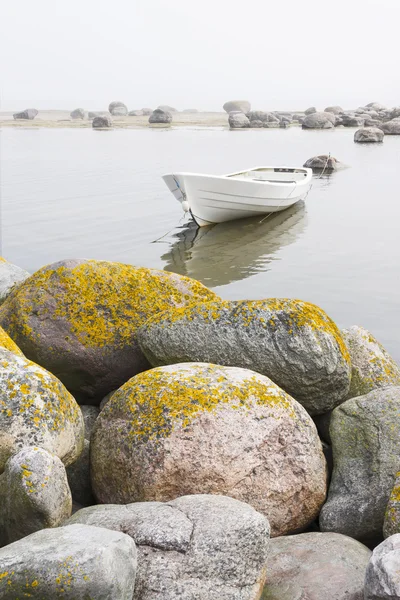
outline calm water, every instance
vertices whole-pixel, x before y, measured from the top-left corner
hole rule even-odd
[[[400,162],[400,137],[387,137],[382,145],[357,145],[353,143],[354,130],[309,131],[293,128],[288,130],[255,130],[230,132],[226,130],[119,130],[102,132],[83,129],[5,129],[1,131],[1,253],[9,260],[32,272],[43,265],[63,258],[80,257],[112,260],[175,271],[200,280],[226,298],[296,297],[321,305],[340,326],[360,324],[370,329],[400,362],[400,303],[399,262],[400,184],[398,178]],[[300,165],[311,156],[329,152],[350,167],[327,178],[316,180],[306,202],[260,223],[259,219],[221,225],[201,230],[179,224],[183,212],[160,178],[161,173],[176,170],[199,171],[217,174],[265,164]],[[169,234],[157,243],[152,242],[170,230]]]

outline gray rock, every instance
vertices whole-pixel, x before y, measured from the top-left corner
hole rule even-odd
[[[172,114],[169,112],[165,111],[161,109],[157,109],[152,112],[152,113],[149,118],[149,123],[154,124],[170,124],[172,121]]]
[[[28,272],[13,264],[0,257],[0,304],[2,304],[12,291],[14,287],[26,280],[30,275]]]
[[[114,101],[110,103],[108,108],[109,112],[112,116],[127,116],[128,112],[128,110],[126,106],[123,102],[118,101]]]
[[[257,301],[221,301],[192,305],[184,312],[167,311],[154,318],[138,331],[139,344],[150,363],[154,366],[183,362],[200,361],[251,369],[268,377],[302,404],[312,415],[326,412],[347,398],[350,382],[351,365],[347,349],[336,326],[320,308],[304,302],[295,300],[268,299]]]
[[[233,101],[229,101],[227,102],[223,105],[223,109],[229,114],[231,112],[235,111],[239,111],[245,113],[245,114],[249,112],[251,108],[251,106],[250,102],[243,100],[237,100]]]
[[[38,112],[36,109],[31,108],[14,114],[13,116],[14,120],[24,119],[28,120],[32,120],[37,116]]]
[[[104,600],[132,600],[134,590],[137,564],[137,553],[134,541],[123,533],[85,525],[72,525],[65,527],[42,530],[12,544],[0,549],[0,600],[15,600],[28,596],[34,600],[56,600],[61,598],[65,600],[89,599]]]
[[[394,119],[392,120],[387,122],[380,125],[380,129],[387,135],[400,135],[400,119]]]
[[[400,106],[396,107],[394,107],[389,113],[388,115],[390,120],[400,117]]]
[[[262,598],[264,600],[282,600],[289,589],[292,593],[288,599],[296,598],[307,598],[307,600],[363,600],[365,571],[372,552],[365,546],[349,537],[334,533],[320,533],[316,532],[271,539],[268,554],[267,581]]]
[[[78,108],[76,109],[75,109],[70,113],[70,117],[73,119],[85,119],[86,115],[85,110],[82,108]]]
[[[336,158],[329,155],[319,155],[311,158],[306,161],[303,166],[306,168],[311,168],[315,172],[319,173],[322,172],[327,173],[331,173],[338,170],[341,164]]]
[[[95,116],[92,122],[92,127],[95,128],[102,128],[100,129],[108,128],[112,127],[112,121],[111,116],[104,115],[104,116]]]
[[[82,523],[124,531],[135,540],[138,550],[138,569],[134,596],[134,600],[192,600],[196,599],[219,600],[257,600],[265,579],[269,538],[269,527],[267,519],[244,503],[222,496],[195,495],[183,497],[165,504],[158,502],[137,503],[124,506],[111,505],[97,506],[79,511],[70,519],[69,523]]]
[[[365,118],[363,117],[350,114],[344,114],[342,115],[341,116],[342,124],[346,127],[363,127],[365,122]]]
[[[263,128],[264,125],[262,121],[256,120],[254,120],[250,122],[250,127],[253,128]]]
[[[316,113],[317,111],[316,107],[312,107],[308,108],[308,109],[304,111],[304,113],[306,116]]]
[[[1,487],[4,496],[0,497],[1,503],[0,526],[0,545],[6,545],[44,528],[58,527],[71,515],[72,505],[71,493],[68,485],[65,467],[59,458],[38,447],[25,447],[7,461],[4,472],[0,476],[3,480]]]
[[[160,110],[164,112],[171,113],[175,113],[179,111],[175,108],[168,105],[159,105],[156,110]]]
[[[0,359],[2,367],[0,371],[0,474],[4,469],[7,460],[25,446],[38,446],[59,457],[65,465],[69,465],[77,459],[83,449],[84,429],[83,417],[76,402],[57,378],[36,364],[21,356],[0,347]]]
[[[400,534],[400,472],[398,472],[396,476],[395,482],[390,494],[389,500],[386,508],[383,529],[383,534],[385,538],[387,538],[395,534]]]
[[[263,125],[264,128],[279,128],[280,126],[280,122],[264,122]]]
[[[149,108],[142,108],[143,115],[148,116],[149,116],[153,113],[153,109]]]
[[[246,128],[250,127],[250,122],[246,115],[241,112],[231,112],[228,119],[229,125],[231,129]]]
[[[325,107],[324,112],[327,112],[332,113],[336,115],[340,114],[344,112],[344,110],[342,107],[338,106],[330,106],[326,108]]]
[[[85,439],[82,453],[76,461],[71,465],[67,469],[68,484],[72,494],[73,501],[81,506],[90,506],[96,503],[96,501],[92,489],[90,471],[90,441]]]
[[[374,549],[372,556],[367,567],[365,579],[365,600],[397,600],[400,596],[400,579],[399,575],[400,567],[400,534],[396,534],[388,538]]]
[[[327,129],[334,128],[334,121],[332,121],[332,117],[335,121],[335,116],[331,113],[317,112],[313,112],[315,113],[308,114],[303,121],[302,126],[303,129]]]
[[[129,116],[144,116],[144,114],[143,110],[133,110],[129,112]]]
[[[385,110],[386,108],[385,106],[379,103],[375,102],[372,102],[368,104],[367,103],[366,108],[372,109],[376,111]]]
[[[268,112],[260,111],[249,111],[246,115],[250,122],[253,121],[261,121],[264,123],[270,122],[279,124],[280,120],[277,116],[272,113]]]
[[[332,531],[345,534],[365,542],[375,542],[381,538],[386,508],[399,466],[400,440],[398,433],[400,426],[400,387],[386,387],[347,401],[333,411],[330,426],[330,434],[332,439],[334,468],[327,501],[320,514],[320,526],[322,531]]]
[[[354,326],[341,331],[343,337],[349,350],[351,360],[352,368],[351,386],[349,392],[349,399],[367,394],[374,389],[390,386],[400,386],[400,368],[394,360],[385,349],[374,337],[369,331],[359,326]]]
[[[354,141],[357,143],[372,143],[383,142],[384,134],[382,130],[374,127],[364,127],[356,131],[354,135]]]
[[[381,120],[372,118],[368,119],[369,118],[365,119],[364,124],[365,127],[371,127],[378,128],[380,127],[382,123]]]

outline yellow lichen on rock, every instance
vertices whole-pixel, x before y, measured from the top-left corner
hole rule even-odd
[[[4,330],[0,327],[0,347],[2,347],[10,351],[20,355],[23,356],[23,354],[21,351],[18,347]]]

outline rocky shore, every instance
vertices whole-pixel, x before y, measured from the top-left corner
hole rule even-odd
[[[0,599],[173,600],[382,600],[400,597],[400,435],[400,368],[373,335],[359,325],[341,331],[323,309],[300,300],[270,298],[254,301],[225,301],[196,280],[171,273],[105,261],[70,259],[43,267],[32,275],[0,258]]]

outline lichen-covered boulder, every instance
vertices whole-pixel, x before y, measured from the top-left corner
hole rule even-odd
[[[105,395],[120,386],[136,373],[149,367],[136,341],[136,330],[151,316],[171,306],[182,307],[194,300],[212,300],[217,296],[198,282],[176,274],[104,261],[84,260],[67,260],[44,267],[35,273],[12,293],[0,308],[0,324],[29,358],[57,375],[78,400],[85,404],[98,404]]]
[[[375,548],[366,570],[364,600],[397,600],[400,596],[400,579],[399,575],[400,569],[400,534],[396,534],[387,539]]]
[[[329,155],[319,155],[310,158],[302,165],[306,168],[311,168],[315,172],[320,173],[322,172],[327,173],[331,173],[338,170],[342,164],[334,157]]]
[[[2,472],[9,457],[25,446],[39,446],[60,458],[66,466],[77,460],[83,446],[84,428],[82,415],[76,402],[59,380],[50,373],[25,358],[0,347],[0,473]]]
[[[313,532],[290,536],[285,536],[271,540],[268,553],[267,581],[263,593],[262,600],[290,600],[304,598],[308,600],[363,600],[365,571],[372,552],[365,546],[350,537],[334,533]]]
[[[96,129],[101,129],[108,128],[112,127],[112,119],[110,115],[106,115],[96,116],[94,117],[92,123],[92,127]]]
[[[180,498],[165,504],[157,502],[136,503],[122,506],[112,505],[102,505],[80,510],[67,523],[80,523],[124,531],[134,539],[138,550],[138,569],[135,588],[134,600],[191,600],[195,598],[211,600],[258,600],[265,578],[267,566],[267,553],[269,542],[269,524],[265,517],[246,504],[223,496],[195,495]]]
[[[400,119],[395,119],[390,121],[389,121],[379,126],[382,131],[387,135],[400,135]]]
[[[241,112],[236,111],[238,112],[233,112],[229,113],[229,117],[228,120],[230,128],[233,129],[246,128],[250,127],[250,122],[246,115]]]
[[[84,109],[82,108],[76,108],[70,113],[70,117],[73,119],[85,119],[86,115],[86,113]]]
[[[187,494],[222,494],[246,502],[268,517],[274,535],[280,535],[304,527],[316,517],[325,498],[326,484],[326,466],[321,445],[314,423],[302,407],[267,378],[248,370],[198,363],[187,363],[154,369],[137,375],[115,392],[98,417],[91,440],[91,470],[93,490],[100,503],[123,503],[148,500],[166,501]]]
[[[23,354],[16,344],[13,341],[1,327],[0,328],[0,348],[3,348],[15,353],[21,356],[23,356]]]
[[[239,111],[245,113],[245,114],[249,112],[251,108],[251,106],[250,102],[242,100],[237,100],[235,101],[229,101],[224,104],[223,107],[226,113],[230,114],[228,113],[235,111]]]
[[[399,466],[400,446],[400,387],[386,387],[347,401],[333,411],[330,423],[330,435],[332,440],[334,468],[327,501],[320,514],[320,526],[322,531],[332,531],[345,534],[365,542],[374,542],[381,538],[386,508]]]
[[[29,109],[25,109],[25,110],[14,114],[13,116],[14,120],[18,120],[22,119],[27,120],[33,120],[37,115],[39,110],[30,108]]]
[[[30,275],[28,272],[13,264],[8,262],[4,258],[0,257],[0,304],[2,304],[7,297],[11,292],[13,288],[27,279]]]
[[[16,600],[28,597],[34,600],[76,600],[80,599],[111,600],[132,600],[134,590],[137,564],[137,553],[134,541],[123,533],[85,525],[71,525],[54,529],[45,529],[0,549],[0,600]]]
[[[302,129],[327,129],[334,128],[335,122],[336,121],[334,113],[315,112],[307,115],[304,119],[302,123]]]
[[[170,124],[172,121],[172,113],[161,109],[157,109],[152,112],[152,113],[149,118],[149,123],[152,124]]]
[[[386,508],[383,529],[383,534],[385,538],[387,538],[395,534],[400,534],[400,472],[398,472],[395,480],[394,485],[391,491],[388,503]]]
[[[72,499],[67,479],[65,467],[59,458],[38,447],[25,447],[7,461],[4,472],[0,477],[3,479],[2,486],[0,520],[0,545],[9,544],[30,534],[45,528],[58,527],[71,515],[72,507]]]
[[[354,141],[357,143],[378,143],[383,142],[384,138],[384,134],[382,130],[376,127],[363,127],[355,132],[354,137]]]
[[[341,333],[345,341],[349,351],[352,368],[352,372],[351,383],[348,398],[352,398],[364,395],[375,389],[390,386],[400,386],[400,368],[394,360],[384,348],[369,331],[359,326],[353,326],[348,329],[341,330]]]
[[[109,104],[108,110],[112,116],[125,116],[128,114],[128,110],[126,105],[123,102],[119,101],[114,101]]]
[[[268,299],[257,301],[234,301],[199,303],[183,309],[164,311],[150,320],[137,332],[140,345],[152,366],[194,361],[249,368],[268,377],[303,405],[312,414],[325,413],[347,398],[350,382],[351,365],[347,349],[338,329],[331,319],[317,306],[297,300],[283,299]]]

